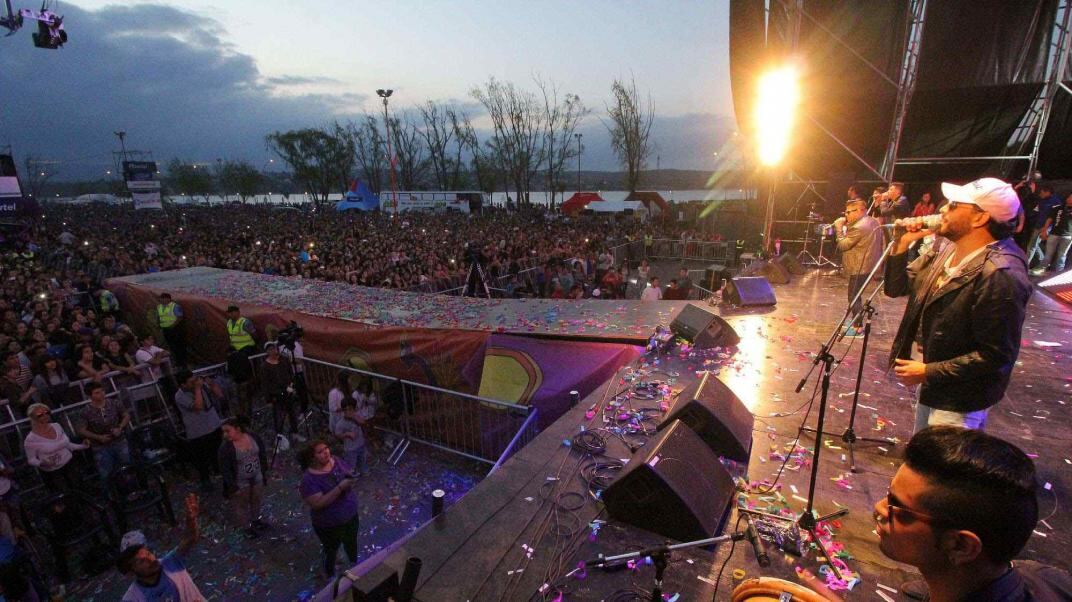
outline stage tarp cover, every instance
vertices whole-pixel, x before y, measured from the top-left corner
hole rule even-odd
[[[543,422],[555,419],[568,405],[568,390],[577,389],[585,395],[638,353],[635,343],[644,343],[659,324],[669,324],[685,302],[518,300],[489,300],[414,293],[207,268],[188,269],[111,279],[105,285],[118,296],[124,318],[138,333],[157,330],[156,304],[159,293],[168,291],[184,309],[184,333],[194,356],[205,362],[223,362],[228,350],[225,307],[236,303],[257,328],[259,343],[272,339],[293,319],[305,329],[303,344],[310,357],[470,394],[486,392],[490,397],[538,407]],[[507,387],[504,378],[522,374],[526,375],[520,389]],[[484,380],[484,370],[489,364],[494,371]]]

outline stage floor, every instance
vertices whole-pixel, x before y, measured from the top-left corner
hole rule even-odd
[[[644,343],[659,324],[668,325],[685,302],[646,303],[635,300],[574,300],[530,299],[516,300],[468,298],[356,286],[344,283],[283,277],[204,267],[196,267],[113,279],[158,292],[182,293],[221,299],[240,306],[255,305],[285,309],[316,316],[352,321],[376,327],[393,327],[472,330],[526,335]]]
[[[536,593],[547,577],[564,574],[579,561],[601,553],[609,555],[660,542],[657,536],[612,521],[589,539],[589,521],[608,517],[591,501],[568,517],[553,517],[547,497],[586,489],[576,478],[559,486],[553,478],[571,475],[580,458],[561,443],[588,423],[583,412],[603,395],[600,388],[430,525],[420,531],[384,561],[401,572],[406,556],[421,556],[424,562],[416,598],[423,600],[482,600],[555,599],[554,592]],[[834,349],[835,356],[845,358],[833,376],[826,430],[836,434],[822,437],[816,509],[824,514],[844,507],[851,512],[839,521],[835,538],[851,558],[845,561],[862,579],[847,599],[877,599],[878,583],[895,588],[910,572],[881,555],[873,529],[872,504],[885,494],[911,432],[913,392],[886,374],[885,363],[905,302],[879,294],[856,424],[857,436],[894,438],[902,443],[857,445],[857,473],[850,473],[847,449],[838,436],[847,425],[861,339],[848,339]],[[778,306],[724,315],[743,338],[738,354],[728,361],[708,353],[664,359],[657,368],[680,371],[679,387],[699,371],[714,370],[756,416],[753,450],[747,473],[753,482],[772,479],[808,410],[808,397],[819,374],[814,375],[803,394],[792,391],[811,364],[811,358],[844,312],[847,282],[835,274],[812,271],[777,289]],[[1042,521],[1021,556],[1067,568],[1072,520],[1065,511],[1072,482],[1072,360],[1072,309],[1037,291],[1030,301],[1019,360],[1006,398],[991,410],[987,431],[1013,442],[1035,458],[1040,479],[1049,486],[1040,499]],[[730,548],[695,550],[683,554],[668,570],[664,591],[683,600],[712,600],[712,584]],[[566,600],[606,600],[618,590],[652,586],[653,568],[643,566],[611,574],[590,570],[587,578],[561,580]],[[813,556],[802,559],[772,552],[772,566],[760,572],[747,545],[738,545],[728,564],[716,600],[727,600],[736,581],[729,575],[739,568],[749,577],[764,575],[793,579],[794,567],[819,568]],[[804,508],[809,472],[806,466],[784,472],[779,482],[785,504],[796,513]],[[763,507],[781,506],[776,497],[751,495],[747,502]],[[799,444],[810,449],[815,438],[804,435]],[[806,421],[815,426],[817,402]],[[611,457],[627,457],[627,450],[609,451]],[[559,541],[547,533],[556,529],[564,532]]]

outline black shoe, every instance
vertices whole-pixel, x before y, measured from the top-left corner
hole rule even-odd
[[[930,599],[929,593],[929,589],[926,582],[920,578],[902,583],[899,587],[899,592],[911,599],[925,602]]]
[[[265,531],[271,528],[271,524],[268,523],[258,518],[252,521],[250,525],[251,528],[260,531]]]
[[[242,531],[247,539],[255,539],[259,537],[258,531],[251,525]]]

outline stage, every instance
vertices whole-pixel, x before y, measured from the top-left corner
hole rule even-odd
[[[369,587],[386,567],[402,572],[407,557],[420,557],[423,562],[415,598],[421,600],[629,599],[623,591],[651,588],[654,570],[649,564],[608,573],[595,568],[568,576],[581,560],[656,545],[664,539],[609,518],[578,475],[583,455],[564,443],[583,429],[598,426],[585,413],[603,397],[605,387],[617,385],[618,374],[551,425],[540,436],[441,515],[410,537],[358,567],[360,587]],[[743,338],[738,353],[730,358],[718,352],[676,353],[636,364],[640,375],[664,379],[675,373],[675,392],[706,370],[718,375],[756,416],[748,475],[752,484],[774,479],[785,453],[792,454],[774,492],[742,494],[737,503],[769,511],[787,509],[797,514],[804,508],[814,437],[805,434],[799,442],[808,452],[791,446],[802,420],[814,427],[818,403],[809,408],[808,399],[819,374],[815,374],[802,394],[792,392],[844,310],[846,282],[834,274],[812,271],[777,289],[777,307],[723,314]],[[860,339],[848,339],[834,349],[834,356],[845,359],[834,373],[822,446],[815,509],[823,514],[844,508],[850,513],[833,524],[833,542],[843,547],[836,555],[861,578],[846,599],[877,599],[876,589],[896,600],[899,596],[880,586],[895,587],[910,574],[880,554],[873,531],[872,504],[884,495],[911,432],[913,391],[886,375],[885,362],[905,301],[880,296],[855,427],[858,437],[892,438],[893,443],[857,445],[857,473],[850,473],[846,447],[839,437],[848,421]],[[1021,556],[1067,568],[1072,521],[1054,505],[1066,506],[1072,479],[1072,436],[1069,432],[1072,396],[1072,310],[1037,292],[1030,301],[1018,365],[1005,399],[991,410],[987,431],[1015,443],[1035,458],[1041,480],[1048,484],[1040,499],[1042,521]],[[664,593],[682,600],[711,600],[717,572],[731,548],[724,546],[714,550],[694,549],[675,555],[666,573]],[[771,549],[772,565],[760,571],[747,544],[738,544],[727,566],[715,599],[728,601],[738,569],[747,577],[766,575],[792,580],[799,565],[818,573],[820,565],[812,554],[800,559]],[[621,441],[610,438],[606,456],[627,459],[630,452]],[[731,531],[737,515],[730,516],[727,531]]]

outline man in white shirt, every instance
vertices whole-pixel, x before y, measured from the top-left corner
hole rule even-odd
[[[136,351],[135,358],[138,363],[148,365],[149,375],[152,381],[159,380],[163,374],[161,366],[168,360],[169,354],[167,351],[159,347],[155,346],[155,338],[151,335],[147,335],[141,339],[140,348]]]
[[[641,301],[656,301],[662,299],[662,290],[659,285],[659,277],[652,277],[648,285],[641,294]]]

